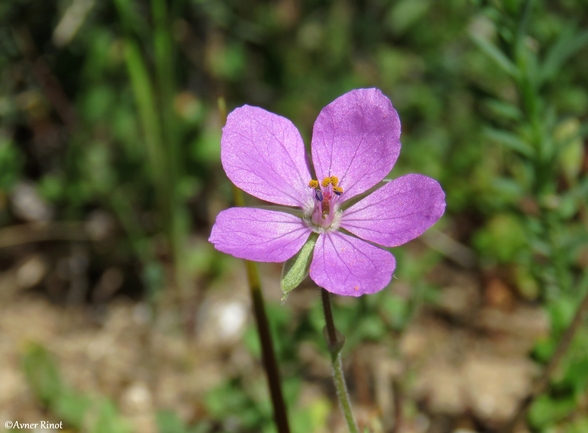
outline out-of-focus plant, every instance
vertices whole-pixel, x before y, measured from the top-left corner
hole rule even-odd
[[[142,19],[135,7],[134,1],[118,0],[115,3],[125,31],[122,50],[138,112],[146,153],[149,174],[154,185],[157,207],[160,211],[163,227],[175,272],[172,279],[185,298],[187,288],[186,261],[187,215],[181,195],[180,179],[185,169],[182,154],[180,125],[174,106],[177,89],[175,63],[176,65],[176,49],[171,36],[171,23],[166,2],[161,0],[152,0],[151,5],[151,15],[153,19],[153,28],[145,33],[136,32],[141,26]],[[151,73],[151,63],[141,50],[141,46],[148,46],[152,48],[155,77]],[[152,41],[145,40],[152,35]]]
[[[58,366],[51,354],[42,346],[31,343],[26,350],[22,357],[22,366],[30,386],[37,397],[51,415],[63,423],[64,428],[70,427],[80,431],[86,431],[94,433],[127,433],[131,431],[127,422],[121,418],[113,401],[105,398],[92,398],[68,386],[62,379]]]
[[[150,293],[172,282],[184,287],[184,299],[191,275],[210,269],[210,248],[186,248],[191,227],[187,202],[201,192],[202,179],[209,176],[204,165],[213,137],[199,133],[207,111],[199,96],[177,84],[179,74],[174,68],[177,58],[177,41],[172,36],[178,12],[168,13],[166,3],[154,1],[149,15],[153,17],[153,25],[146,26],[139,2],[120,1],[121,12],[118,21],[114,2],[66,2],[59,5],[11,0],[2,4],[0,16],[0,62],[2,69],[0,108],[0,163],[2,167],[0,213],[2,223],[13,223],[13,214],[6,210],[13,186],[23,181],[31,185],[42,199],[57,210],[53,215],[54,219],[84,220],[97,206],[115,214],[126,235],[117,239],[116,258],[127,263],[139,262],[144,284]],[[53,17],[37,27],[35,20],[41,15]],[[197,210],[201,221],[204,206],[200,206]]]
[[[578,30],[572,22],[562,22],[548,43],[532,35],[541,30],[533,22],[534,2],[529,0],[524,2],[505,2],[485,8],[471,26],[471,37],[478,47],[508,79],[505,83],[508,89],[487,100],[485,104],[494,124],[486,127],[486,135],[490,142],[501,144],[501,157],[504,161],[502,177],[493,180],[493,186],[503,198],[502,213],[496,213],[476,236],[475,243],[487,260],[515,265],[514,275],[523,296],[544,300],[548,309],[553,313],[566,305],[567,314],[559,319],[552,313],[553,338],[547,348],[543,343],[540,359],[547,362],[545,371],[534,387],[531,394],[515,412],[513,419],[504,430],[510,432],[527,412],[529,406],[552,381],[554,390],[561,381],[552,376],[564,356],[568,355],[567,367],[576,371],[573,360],[578,346],[571,344],[588,304],[588,272],[582,264],[582,253],[588,240],[586,196],[588,192],[588,177],[583,166],[585,151],[582,140],[588,133],[588,124],[582,124],[575,113],[567,111],[552,94],[558,87],[558,80],[567,62],[588,43],[588,30]],[[531,422],[538,427],[546,427],[570,414],[585,391],[574,388],[566,391],[567,395],[550,401],[548,395],[536,400],[531,410]]]

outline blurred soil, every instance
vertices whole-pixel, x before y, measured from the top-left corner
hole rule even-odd
[[[72,305],[52,303],[39,287],[49,270],[43,256],[32,254],[0,275],[0,418],[34,422],[48,417],[28,387],[19,359],[29,343],[36,342],[48,349],[57,360],[65,382],[89,395],[108,395],[116,401],[124,417],[143,433],[156,432],[155,408],[172,408],[185,422],[193,424],[207,417],[203,395],[229,377],[243,377],[252,382],[264,377],[259,361],[254,359],[242,342],[245,325],[251,320],[244,275],[238,269],[205,291],[196,309],[193,332],[186,333],[176,309],[163,307],[155,319],[145,303],[122,295],[100,305]],[[378,432],[388,431],[395,418],[394,402],[402,395],[404,416],[402,432],[490,432],[509,418],[519,400],[525,396],[539,370],[529,358],[529,352],[537,339],[548,334],[548,321],[541,309],[518,300],[505,282],[494,276],[483,283],[473,273],[442,265],[436,268],[432,276],[442,288],[437,305],[425,306],[399,340],[397,356],[385,345],[363,343],[345,360],[360,422]],[[302,406],[331,396],[328,362],[313,345],[301,344],[297,354],[312,378],[303,378]],[[283,308],[295,309],[302,315],[317,301],[315,290],[307,288],[293,294]],[[279,269],[270,266],[264,272],[266,296],[279,301],[278,285]],[[344,431],[342,421],[334,404],[330,431]],[[399,281],[392,290],[393,294],[408,289]]]

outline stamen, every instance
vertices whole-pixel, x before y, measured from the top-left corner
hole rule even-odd
[[[339,179],[335,176],[331,176],[330,179],[330,183],[334,186],[332,187],[337,187],[339,182]]]
[[[315,190],[315,196],[316,200],[322,202],[324,198],[322,191],[318,188],[316,189]]]
[[[343,189],[342,188],[337,186],[333,186],[333,192],[338,196],[339,196],[343,193]]]
[[[316,180],[310,180],[308,186],[311,188],[315,188],[313,189],[319,188],[319,182]]]
[[[322,186],[325,187],[329,186],[331,182],[331,178],[329,177],[325,177],[322,182]]]

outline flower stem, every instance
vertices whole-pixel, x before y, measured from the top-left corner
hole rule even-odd
[[[349,429],[350,433],[359,433],[357,425],[353,416],[350,400],[343,371],[343,365],[341,356],[341,352],[344,342],[343,336],[336,330],[333,318],[329,293],[325,289],[321,288],[321,292],[322,302],[326,325],[325,328],[325,337],[327,342],[327,346],[330,353],[333,373],[333,379],[341,409],[343,413]]]
[[[274,419],[279,433],[289,433],[290,430],[288,422],[286,406],[283,397],[279,372],[267,317],[265,310],[264,299],[259,279],[259,275],[256,263],[245,260],[246,265],[251,297],[253,302],[253,309],[256,321],[257,329],[262,351],[262,359],[266,374],[272,403],[274,411]]]

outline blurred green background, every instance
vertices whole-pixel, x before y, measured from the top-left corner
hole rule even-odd
[[[352,395],[361,425],[373,432],[392,431],[401,413],[403,432],[499,431],[549,359],[588,288],[588,1],[458,0],[276,0],[272,2],[227,0],[2,0],[0,8],[0,329],[7,335],[0,367],[8,384],[0,396],[0,414],[6,419],[63,421],[70,431],[113,432],[273,432],[271,413],[240,261],[216,252],[206,241],[217,212],[232,205],[231,187],[220,166],[221,97],[230,110],[245,103],[262,107],[293,120],[309,144],[312,125],[321,108],[351,88],[378,87],[391,99],[402,120],[402,152],[391,177],[414,171],[438,179],[447,193],[447,215],[421,239],[393,251],[399,264],[391,286],[373,297],[336,300],[335,320],[347,338],[345,353]],[[308,280],[280,306],[279,266],[261,266],[293,432],[344,432],[328,372],[317,291]],[[583,322],[569,352],[553,376],[548,391],[534,402],[522,432],[588,432],[588,330]]]

